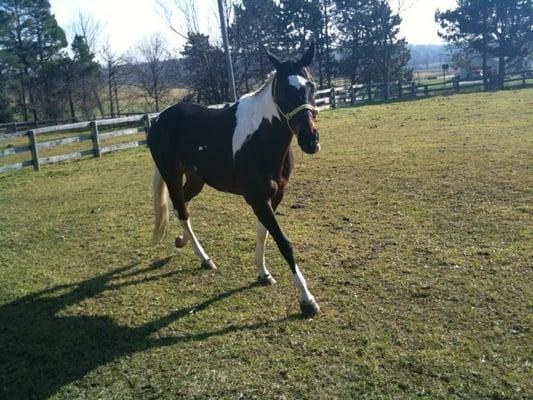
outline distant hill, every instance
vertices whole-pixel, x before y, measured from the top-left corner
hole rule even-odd
[[[445,45],[408,45],[411,52],[411,59],[409,66],[416,71],[423,71],[440,70],[443,63],[451,63],[451,54],[449,54]]]

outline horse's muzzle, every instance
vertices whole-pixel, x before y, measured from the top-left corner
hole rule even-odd
[[[302,150],[304,152],[308,154],[315,154],[319,152],[321,148],[320,144],[318,140],[317,140],[307,144],[300,143],[300,147]]]
[[[317,130],[314,130],[312,134],[308,135],[304,138],[304,136],[302,135],[298,137],[298,142],[300,147],[305,153],[310,154],[315,154],[319,152],[321,148],[319,140],[319,134]]]

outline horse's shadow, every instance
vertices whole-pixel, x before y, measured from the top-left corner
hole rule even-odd
[[[63,386],[79,379],[92,370],[115,359],[147,349],[200,340],[241,330],[254,330],[266,326],[267,322],[245,325],[230,325],[221,329],[173,337],[153,338],[152,334],[189,314],[193,310],[197,313],[226,298],[253,288],[253,284],[229,290],[192,307],[180,309],[136,327],[124,326],[105,316],[60,316],[59,312],[82,301],[99,295],[106,291],[156,280],[191,271],[176,271],[137,277],[158,270],[168,263],[168,258],[153,263],[147,268],[133,270],[133,266],[119,268],[102,275],[75,284],[63,285],[31,294],[0,307],[0,398],[11,399],[37,399],[48,398]]]

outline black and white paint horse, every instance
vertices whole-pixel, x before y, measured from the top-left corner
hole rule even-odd
[[[166,233],[169,218],[167,188],[176,214],[183,228],[183,236],[176,237],[176,247],[181,248],[190,241],[204,268],[216,268],[193,232],[188,211],[188,204],[202,189],[206,183],[215,189],[243,196],[257,217],[255,260],[260,283],[273,285],[275,281],[265,266],[264,252],[267,235],[271,234],[292,272],[295,284],[300,292],[300,307],[305,316],[316,315],[320,310],[294,258],[292,246],[276,220],[275,210],[282,200],[286,186],[294,166],[294,158],[290,146],[294,134],[304,153],[313,154],[320,150],[319,135],[314,122],[317,111],[314,100],[315,87],[309,70],[314,54],[313,44],[298,62],[282,61],[270,53],[269,57],[276,70],[258,91],[244,96],[232,106],[223,110],[210,109],[200,105],[183,103],[172,106],[162,112],[149,129],[148,144],[156,166],[153,182],[154,205],[156,217],[154,239],[159,239]]]

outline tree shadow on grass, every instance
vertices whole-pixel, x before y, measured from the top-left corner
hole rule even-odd
[[[146,268],[133,270],[133,266],[123,267],[78,283],[59,286],[31,294],[0,307],[0,399],[43,399],[49,397],[66,384],[77,380],[96,368],[118,358],[144,350],[193,341],[199,341],[237,331],[252,330],[267,326],[268,322],[245,325],[230,325],[221,329],[174,337],[150,338],[153,333],[190,314],[192,310],[197,313],[231,296],[251,289],[255,284],[248,285],[224,292],[194,306],[180,309],[136,327],[120,325],[111,318],[103,316],[61,316],[56,314],[68,307],[107,291],[158,280],[192,271],[181,270],[138,277],[161,268],[171,259],[167,258],[152,263]],[[289,317],[276,322],[280,322],[296,317]]]

